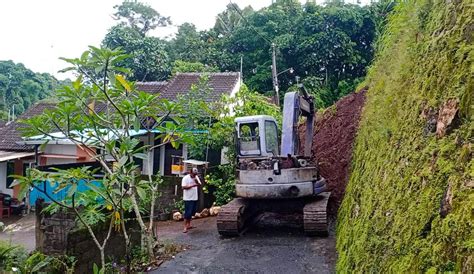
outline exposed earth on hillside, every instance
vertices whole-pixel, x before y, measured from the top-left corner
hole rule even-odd
[[[319,169],[321,174],[327,181],[329,190],[331,191],[331,198],[329,204],[329,212],[332,217],[336,216],[338,207],[342,201],[349,176],[349,171],[352,153],[352,149],[360,118],[361,111],[364,105],[366,89],[364,89],[358,92],[350,94],[342,98],[334,105],[325,110],[323,114],[316,117],[315,132],[313,136],[312,155],[312,162],[318,162]],[[304,137],[305,128],[300,126],[300,136]],[[304,142],[301,142],[302,149],[304,149]]]
[[[309,238],[300,230],[269,227],[255,228],[248,231],[241,237],[233,238],[223,238],[217,234],[215,217],[193,220],[193,225],[197,226],[186,234],[182,233],[182,222],[160,222],[157,229],[160,240],[165,240],[189,246],[186,250],[180,253],[173,259],[162,264],[154,273],[187,273],[191,272],[206,273],[262,273],[333,273],[336,260],[334,229],[331,229],[330,236],[326,238]]]

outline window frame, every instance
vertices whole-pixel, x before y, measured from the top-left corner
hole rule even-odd
[[[279,151],[278,132],[278,127],[275,121],[271,120],[265,120],[264,123],[264,132],[265,144],[266,152],[275,154],[275,156],[277,156]],[[272,124],[275,134],[276,153],[272,150],[268,150],[269,146],[267,145],[269,144],[267,136],[267,123]]]

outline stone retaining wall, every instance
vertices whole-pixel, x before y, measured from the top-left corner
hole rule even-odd
[[[48,255],[60,255],[65,254],[70,256],[74,256],[77,260],[76,269],[76,273],[90,273],[94,263],[100,266],[100,252],[86,228],[79,228],[75,221],[75,214],[66,212],[60,212],[50,215],[41,212],[45,205],[42,201],[38,201],[36,205],[36,250]],[[112,258],[125,258],[125,241],[122,233],[113,230],[105,248],[106,261]],[[132,246],[140,245],[141,238],[139,228],[129,228],[129,230]],[[108,224],[100,226],[94,227],[96,236],[101,244],[107,232]]]

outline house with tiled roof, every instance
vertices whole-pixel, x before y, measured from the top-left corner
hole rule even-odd
[[[172,101],[177,99],[178,96],[188,93],[191,90],[192,86],[198,84],[201,78],[205,74],[199,73],[177,73],[168,83],[158,82],[137,82],[137,88],[144,91],[157,94],[161,97]],[[240,73],[234,72],[224,72],[222,73],[207,73],[207,83],[210,90],[210,93],[208,97],[203,99],[209,102],[212,102],[220,99],[222,95],[234,96],[240,88],[241,82]]]
[[[159,95],[159,97],[172,101],[176,100],[180,96],[190,92],[193,85],[197,85],[202,77],[205,75],[207,79],[207,86],[209,89],[209,94],[204,98],[200,98],[208,102],[214,102],[220,100],[223,95],[231,97],[235,96],[240,89],[242,84],[240,73],[234,72],[224,72],[220,73],[178,73],[168,82],[136,82],[137,89]],[[149,158],[153,163],[153,174],[172,175],[172,165],[173,159],[180,158],[184,160],[188,159],[187,147],[185,144],[176,149],[168,144],[155,151],[155,153]],[[221,152],[211,150],[207,158],[211,164],[219,164],[223,161],[223,156]],[[147,145],[149,144],[145,138],[142,138],[142,142]],[[156,140],[157,144],[162,140]]]
[[[163,81],[152,81],[148,82],[137,82],[136,85],[137,89],[152,94],[160,94],[166,87],[168,83],[169,82]]]
[[[84,163],[92,160],[85,151],[85,148],[72,143],[44,138],[23,140],[20,129],[22,125],[19,121],[41,114],[44,110],[54,108],[56,103],[44,101],[36,104],[19,117],[19,119],[0,128],[0,190],[16,196],[16,192],[8,186],[13,181],[6,176],[13,174],[22,175],[24,170],[32,164],[46,169],[51,166],[66,165]],[[202,74],[196,73],[178,73],[167,82],[136,82],[137,89],[154,94],[172,101],[176,100],[178,96],[190,92],[192,86],[199,83]],[[149,174],[172,175],[172,160],[177,157],[187,160],[187,146],[183,145],[177,149],[168,144],[155,151],[149,158],[152,163],[152,170],[147,170],[148,165],[142,164],[142,174]],[[222,95],[234,96],[241,87],[240,73],[227,72],[225,73],[212,73],[206,74],[208,79],[209,95],[203,99],[209,102],[219,100]],[[142,143],[146,145],[156,142],[161,143],[159,139],[155,141],[157,133],[153,133],[151,137],[149,132],[144,131],[136,134]],[[221,161],[220,152],[216,152],[209,156],[209,161],[217,163]],[[106,106],[95,105],[96,111],[105,111]]]
[[[23,170],[32,163],[34,163],[34,147],[30,146],[20,145],[15,142],[21,140],[21,133],[20,129],[22,126],[17,120],[4,124],[0,129],[0,192],[15,196],[17,195],[18,189],[13,189],[10,185],[13,180],[7,176],[14,174],[23,175]],[[22,114],[19,118],[23,120],[39,114],[52,105],[45,103],[39,103],[32,107]]]
[[[47,144],[44,148],[40,148],[39,145],[22,143],[23,140],[21,128],[25,126],[21,121],[41,114],[48,109],[52,109],[56,106],[56,102],[44,100],[35,104],[26,111],[15,120],[6,124],[0,130],[0,192],[8,194],[16,198],[19,192],[18,187],[11,187],[13,180],[9,175],[24,175],[24,171],[31,166],[41,166],[70,163],[85,162],[91,161],[91,158],[79,147],[73,144],[60,146],[51,145]]]

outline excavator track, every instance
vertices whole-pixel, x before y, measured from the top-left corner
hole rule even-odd
[[[239,236],[243,229],[246,221],[246,216],[244,215],[248,205],[248,202],[240,198],[236,198],[227,204],[221,207],[220,211],[217,217],[217,226],[219,234],[223,236]]]
[[[319,194],[315,200],[306,204],[303,209],[304,231],[309,236],[327,236],[329,232],[328,229],[327,210],[327,206],[330,195],[330,192],[324,192]]]

